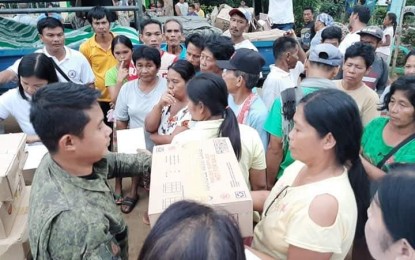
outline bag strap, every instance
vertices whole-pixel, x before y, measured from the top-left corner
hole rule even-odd
[[[50,57],[51,62],[52,60],[53,65],[58,72],[65,78],[66,81],[67,79],[67,82],[71,82],[73,81],[69,79],[69,78],[56,63],[52,57]]]
[[[376,166],[377,166],[377,168],[381,169],[389,158],[394,154],[402,147],[411,141],[415,139],[415,134],[413,134],[411,135],[405,139],[400,143],[393,148]]]

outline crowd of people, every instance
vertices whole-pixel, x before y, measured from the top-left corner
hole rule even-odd
[[[261,89],[259,83],[266,60],[243,34],[249,26],[251,17],[243,7],[230,10],[230,37],[195,33],[185,36],[180,20],[169,19],[163,24],[150,18],[141,23],[139,34],[142,45],[135,47],[127,36],[113,34],[110,29],[111,13],[104,7],[94,6],[86,16],[95,34],[80,46],[79,52],[65,46],[64,26],[60,20],[50,16],[38,20],[37,27],[44,48],[22,58],[0,73],[0,83],[17,80],[19,86],[0,96],[0,121],[14,115],[22,131],[28,135],[27,143],[42,142],[48,150],[35,174],[32,186],[29,215],[29,240],[34,259],[128,259],[128,230],[121,212],[129,214],[138,202],[138,186],[149,191],[151,176],[151,151],[156,144],[179,144],[218,137],[228,137],[252,197],[253,211],[258,213],[252,239],[242,238],[237,225],[227,215],[195,202],[184,201],[173,204],[160,216],[143,245],[139,259],[343,259],[366,259],[362,256],[367,252],[377,259],[415,259],[415,205],[411,200],[415,181],[415,51],[410,51],[405,60],[405,74],[392,82],[388,77],[389,46],[393,40],[396,15],[388,13],[384,22],[385,30],[367,25],[370,15],[368,7],[356,5],[350,17],[350,33],[344,36],[329,14],[322,13],[315,16],[312,7],[304,10],[304,27],[300,39],[295,35],[289,7],[281,16],[276,6],[269,14],[274,27],[286,31],[273,44],[274,61]],[[117,153],[113,130],[144,128],[146,148],[133,155]],[[123,196],[122,178],[132,177],[131,190]],[[195,6],[183,7],[185,1],[181,0],[176,8],[182,15]],[[116,178],[114,190],[107,182],[107,178]],[[142,222],[149,224],[148,214],[144,214]],[[270,9],[278,1],[271,0]],[[163,37],[167,44],[162,47]]]

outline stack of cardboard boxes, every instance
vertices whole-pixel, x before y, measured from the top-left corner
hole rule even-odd
[[[0,259],[26,259],[30,250],[28,242],[28,211],[30,192],[30,186],[26,187],[22,174],[23,168],[26,158],[25,150],[26,140],[26,135],[22,133],[17,134],[8,134],[0,135]]]

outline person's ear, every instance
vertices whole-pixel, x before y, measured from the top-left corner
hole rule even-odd
[[[332,70],[331,76],[330,74],[330,79],[334,79],[334,77],[338,74],[340,70],[340,66],[336,67]]]
[[[324,136],[322,142],[323,140],[323,149],[328,150],[329,150],[335,147],[336,143],[336,140],[332,134],[333,133],[329,133]]]
[[[237,77],[237,79],[236,86],[239,87],[243,86],[244,84],[243,85],[244,81],[246,83],[243,76],[241,76]]]
[[[396,242],[398,247],[398,256],[394,259],[399,260],[414,260],[415,258],[415,251],[414,249],[407,240],[408,239],[403,238]]]
[[[66,134],[61,137],[58,142],[59,151],[71,152],[76,150],[76,142],[75,138],[78,138],[74,136],[69,134]]]
[[[367,76],[371,70],[371,66],[367,68],[365,74],[365,76]]]
[[[43,43],[44,43],[43,39],[43,35],[42,34],[38,34],[39,38],[42,42]]]

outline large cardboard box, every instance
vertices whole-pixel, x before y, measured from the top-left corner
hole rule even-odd
[[[46,147],[42,144],[33,144],[31,145],[26,145],[25,151],[26,151],[25,157],[27,158],[24,165],[23,170],[23,175],[25,182],[26,185],[31,185],[33,178],[34,174],[40,163],[43,158],[48,151]]]
[[[22,172],[18,172],[16,180],[17,184],[16,185],[17,187],[13,197],[13,201],[8,201],[0,202],[0,239],[3,239],[10,235],[12,228],[17,216],[24,197],[25,185],[23,177],[21,173]]]
[[[252,199],[248,188],[245,182],[237,160],[232,147],[228,138],[216,138],[208,140],[192,142],[184,145],[167,145],[155,146],[153,150],[149,206],[149,216],[151,226],[154,226],[158,218],[163,211],[174,202],[182,200],[194,200],[211,206],[216,209],[224,210],[237,221],[243,237],[252,236],[253,228],[253,208]]]
[[[0,201],[12,201],[15,192],[17,187],[16,185],[17,174],[23,167],[24,162],[25,158],[25,154],[24,149],[26,141],[26,135],[22,133],[16,134],[8,134],[0,135]]]
[[[28,241],[28,216],[29,206],[30,190],[30,186],[25,187],[22,193],[22,200],[21,204],[18,209],[18,213],[14,224],[11,231],[10,236],[5,239],[0,239],[0,259],[7,259],[20,260],[27,259],[27,256],[30,255],[30,249]]]

